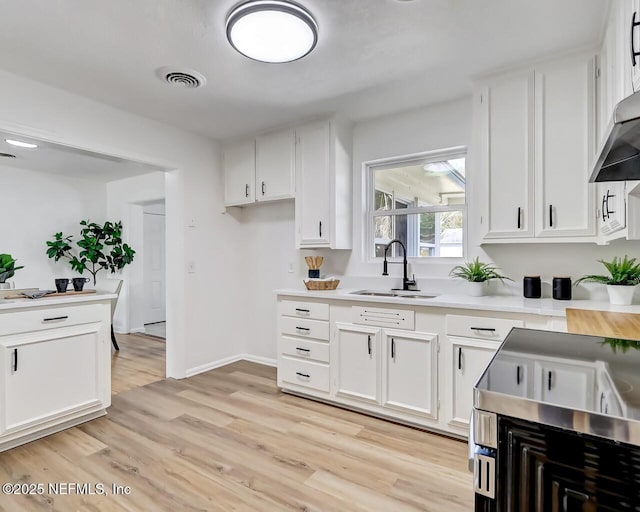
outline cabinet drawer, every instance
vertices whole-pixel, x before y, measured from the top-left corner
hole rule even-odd
[[[325,342],[321,342],[298,338],[283,336],[280,341],[280,352],[284,355],[313,360],[321,362],[329,363],[329,344]]]
[[[280,310],[281,314],[287,316],[329,321],[329,305],[321,303],[282,300],[281,303]]]
[[[288,383],[311,388],[328,393],[330,380],[329,371],[329,366],[325,364],[308,361],[303,361],[287,357],[282,357],[278,368],[279,378],[284,383]]]
[[[368,306],[364,307],[358,306],[352,306],[352,317],[353,323],[365,325],[411,330],[415,330],[415,312],[412,310],[406,310],[374,307]]]
[[[521,320],[500,319],[485,317],[462,316],[456,315],[447,315],[446,322],[446,331],[448,336],[458,336],[466,338],[485,339],[503,341],[513,327],[523,327],[525,323]]]
[[[288,334],[308,338],[324,340],[329,340],[329,322],[313,320],[294,318],[283,316],[281,319],[281,328],[282,334]]]
[[[31,309],[14,311],[0,314],[0,336],[38,331],[61,327],[65,327],[109,320],[110,310],[110,304],[90,304],[88,305],[79,305]]]

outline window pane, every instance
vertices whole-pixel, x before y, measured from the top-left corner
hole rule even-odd
[[[374,170],[375,204],[375,210],[386,210],[411,207],[449,205],[465,205],[465,165],[466,159],[462,157],[453,159],[401,166],[394,168]]]
[[[464,241],[463,224],[464,216],[462,211],[456,211],[403,215],[383,216],[374,218],[375,231],[374,250],[376,257],[384,257],[384,247],[393,239],[400,239],[407,248],[407,257],[463,257],[463,245]],[[390,257],[402,257],[402,250],[398,244],[394,244],[393,251],[388,252]]]

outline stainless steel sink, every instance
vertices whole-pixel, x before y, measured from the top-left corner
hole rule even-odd
[[[393,291],[362,290],[360,291],[350,292],[354,295],[367,296],[390,297],[401,298],[424,299],[431,299],[437,297],[437,295],[426,294],[422,294],[409,291]]]

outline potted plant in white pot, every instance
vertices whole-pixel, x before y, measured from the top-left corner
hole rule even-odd
[[[7,254],[0,254],[0,289],[12,289],[12,284],[6,281],[14,276],[16,271],[25,267],[21,266],[16,266],[16,261],[11,255]]]
[[[640,263],[636,263],[636,258],[629,259],[626,254],[622,259],[615,257],[609,262],[603,260],[599,260],[605,267],[610,275],[586,275],[579,279],[576,284],[583,282],[592,282],[606,284],[610,304],[615,305],[631,305],[636,287],[640,282]]]
[[[488,286],[488,282],[494,279],[497,279],[504,283],[504,279],[511,280],[511,279],[498,273],[499,269],[491,264],[480,262],[477,257],[475,260],[457,266],[452,269],[449,275],[453,277],[463,279],[467,281],[467,293],[472,296],[482,296],[486,294]]]

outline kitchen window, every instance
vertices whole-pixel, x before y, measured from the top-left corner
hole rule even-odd
[[[466,205],[466,148],[459,147],[412,156],[372,162],[366,165],[368,186],[367,231],[367,250],[370,257],[383,257],[385,246],[393,239],[400,239],[407,248],[407,256],[413,258],[438,258],[449,257],[460,258],[464,256]],[[389,254],[395,257],[401,256],[401,250],[395,243]]]

